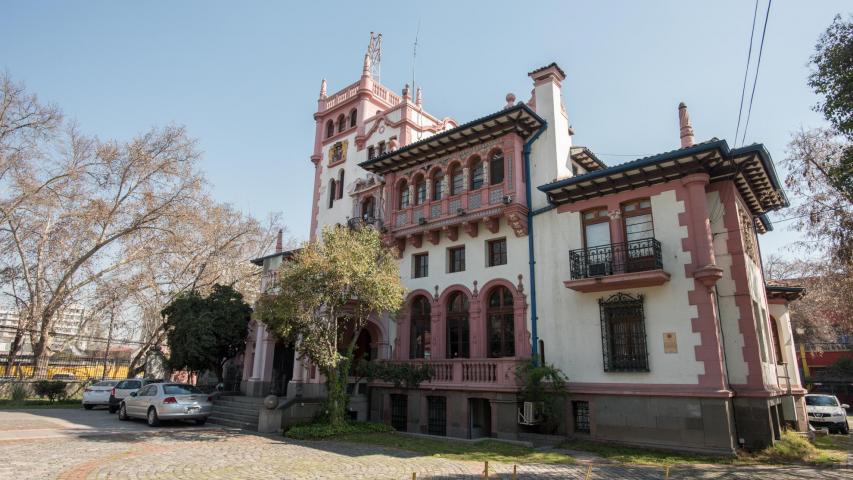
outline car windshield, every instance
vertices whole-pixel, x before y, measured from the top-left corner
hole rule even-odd
[[[93,386],[98,387],[110,387],[115,385],[117,383],[114,381],[102,381],[94,384]]]
[[[140,388],[141,384],[141,382],[137,381],[124,381],[120,388],[127,389],[136,389]]]
[[[829,396],[806,396],[806,404],[809,406],[838,406],[837,400],[833,397]]]
[[[168,384],[163,386],[164,392],[166,394],[173,395],[196,394],[202,394],[203,392],[199,389],[194,386],[190,385],[176,384]]]

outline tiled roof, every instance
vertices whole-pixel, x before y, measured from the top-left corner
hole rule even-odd
[[[557,62],[553,62],[545,66],[535,69],[527,74],[530,76],[540,72],[552,67],[556,68],[560,74],[564,77],[566,77],[566,75],[564,71],[555,63]]]

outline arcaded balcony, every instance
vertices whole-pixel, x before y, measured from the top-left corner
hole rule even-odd
[[[431,368],[432,376],[431,380],[423,383],[419,387],[430,389],[475,390],[502,391],[518,391],[519,383],[515,373],[517,365],[524,360],[516,358],[459,359],[435,360],[427,359],[413,359],[394,362],[421,365],[427,365]],[[385,384],[380,381],[376,381],[372,384]]]
[[[661,285],[668,281],[670,276],[663,268],[660,242],[653,238],[646,238],[631,241],[571,250],[570,252],[571,280],[563,282],[566,287],[579,292],[597,292],[627,288],[647,287]]]

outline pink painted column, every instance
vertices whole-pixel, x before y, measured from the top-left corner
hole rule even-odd
[[[709,183],[709,175],[701,173],[683,177],[682,182],[688,190],[688,202],[686,206],[688,215],[693,225],[693,241],[695,257],[693,261],[696,268],[700,268],[715,263],[712,241],[712,237],[706,195],[706,187]]]
[[[520,294],[516,294],[513,302],[515,343],[515,356],[525,358],[530,356],[531,352],[531,346],[528,339],[526,323],[526,316],[527,308],[526,295]]]
[[[487,353],[486,324],[486,320],[483,307],[480,303],[479,295],[475,294],[471,299],[469,305],[469,328],[470,358],[487,358]]]
[[[431,359],[436,360],[446,358],[446,318],[442,307],[437,298],[432,302],[431,309]]]
[[[397,338],[398,344],[396,354],[396,358],[400,360],[409,359],[410,355],[411,322],[410,319],[410,306],[404,306],[405,310],[402,312],[397,320]]]

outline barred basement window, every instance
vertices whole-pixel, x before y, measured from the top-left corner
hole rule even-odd
[[[428,405],[428,434],[433,435],[446,436],[446,397],[430,396],[427,397]]]
[[[390,394],[391,406],[391,426],[397,431],[405,432],[407,429],[407,395],[401,394]]]
[[[572,404],[574,420],[574,432],[590,433],[589,408],[589,402],[585,401],[573,401]]]
[[[633,296],[623,293],[618,293],[606,299],[599,299],[602,336],[602,344],[604,371],[610,372],[627,371],[649,371],[643,309],[643,295]]]

